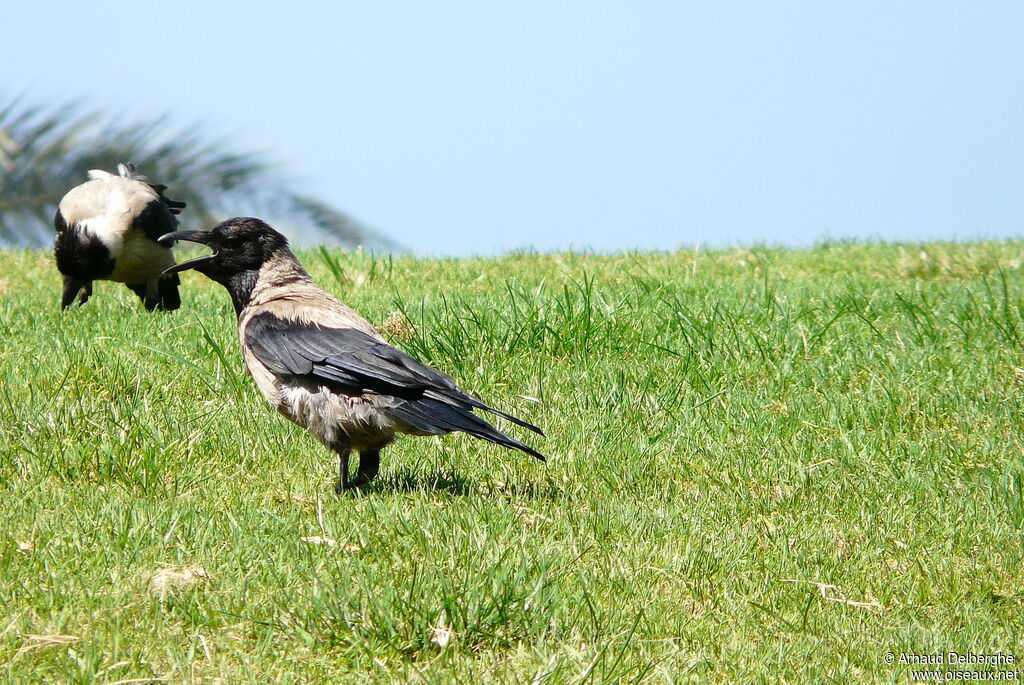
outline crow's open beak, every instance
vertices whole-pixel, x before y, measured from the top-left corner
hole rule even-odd
[[[158,239],[158,242],[165,244],[172,244],[174,241],[179,240],[204,244],[208,244],[209,231],[193,230],[183,230],[165,234]],[[177,264],[165,270],[162,275],[167,275],[194,268],[202,264],[212,261],[217,255],[216,252],[209,255],[206,255]]]

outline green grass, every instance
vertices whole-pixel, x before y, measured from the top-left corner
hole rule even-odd
[[[419,260],[317,250],[300,255],[320,283],[378,324],[400,311],[416,329],[395,343],[448,372],[487,401],[544,427],[546,439],[506,426],[549,456],[548,464],[465,436],[403,439],[385,452],[380,479],[362,495],[334,497],[335,460],[317,441],[267,408],[243,370],[227,293],[194,273],[184,277],[184,306],[179,312],[147,314],[124,287],[102,282],[86,307],[60,314],[57,270],[43,252],[0,252],[0,495],[3,505],[0,551],[0,674],[14,681],[111,682],[146,678],[201,682],[415,681],[440,682],[907,681],[910,667],[883,663],[885,652],[1001,651],[1024,658],[1024,448],[1022,386],[1024,382],[1024,243],[956,245],[831,244],[807,250],[762,249],[634,255],[515,255],[493,260]],[[313,536],[337,541],[331,546],[301,540]],[[71,636],[49,645],[41,636]]]

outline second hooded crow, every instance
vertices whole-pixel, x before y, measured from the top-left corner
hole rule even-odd
[[[396,434],[443,435],[457,430],[545,460],[541,453],[502,432],[474,413],[475,409],[487,411],[543,435],[539,428],[484,404],[457,387],[451,377],[425,365],[387,343],[362,316],[314,284],[290,250],[285,237],[257,218],[234,218],[208,231],[177,231],[160,239],[198,242],[211,248],[213,253],[170,267],[165,274],[193,268],[228,289],[238,317],[238,330],[244,363],[266,400],[288,419],[307,429],[339,455],[340,476],[335,492],[364,485],[378,475],[380,451],[395,439]],[[360,454],[357,476],[349,480],[349,455],[353,450]]]
[[[57,232],[54,249],[56,263],[63,278],[62,309],[69,307],[77,296],[81,305],[92,295],[93,280],[109,280],[123,283],[140,297],[147,309],[177,309],[180,305],[178,275],[161,275],[175,261],[170,244],[159,244],[158,237],[178,227],[176,216],[186,204],[166,198],[164,185],[148,183],[131,164],[120,164],[117,175],[99,170],[89,171],[90,180],[69,190],[61,200],[53,223]]]

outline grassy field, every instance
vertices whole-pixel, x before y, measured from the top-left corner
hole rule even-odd
[[[227,293],[194,273],[184,275],[183,309],[148,315],[124,287],[103,282],[84,308],[58,313],[59,280],[48,254],[26,251],[0,253],[0,495],[3,505],[0,551],[0,676],[16,681],[125,682],[449,682],[908,681],[912,666],[886,663],[885,654],[957,652],[1024,654],[1024,435],[1022,431],[1024,243],[955,245],[824,245],[808,250],[761,249],[634,255],[515,255],[493,260],[390,260],[359,253],[307,251],[299,255],[320,283],[378,324],[388,321],[395,344],[450,373],[481,398],[544,427],[547,439],[506,426],[549,456],[548,464],[463,436],[403,439],[385,453],[380,478],[362,495],[334,496],[335,457],[264,404],[242,367]]]

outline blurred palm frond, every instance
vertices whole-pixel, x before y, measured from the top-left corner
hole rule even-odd
[[[358,224],[342,211],[290,188],[260,154],[233,151],[223,142],[211,141],[199,126],[173,127],[165,116],[146,122],[123,123],[75,103],[52,107],[25,104],[19,97],[0,104],[0,246],[43,246],[53,241],[52,218],[61,197],[72,187],[86,180],[89,169],[115,170],[118,162],[133,162],[148,179],[168,185],[168,196],[189,204],[181,219],[190,227],[206,227],[235,214],[260,216],[301,242],[328,243],[388,250],[401,249],[395,242]]]

